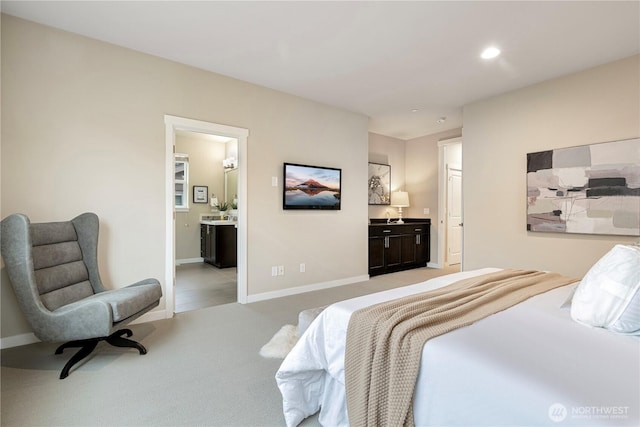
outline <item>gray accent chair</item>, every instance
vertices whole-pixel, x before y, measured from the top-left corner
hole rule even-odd
[[[79,351],[65,364],[59,379],[66,379],[72,366],[89,355],[102,340],[114,346],[136,348],[140,354],[146,354],[146,350],[141,344],[123,337],[132,335],[132,330],[121,328],[158,305],[162,294],[160,283],[155,279],[147,279],[117,290],[107,290],[100,279],[97,258],[97,251],[99,220],[95,213],[83,213],[70,221],[31,224],[27,216],[13,213],[1,222],[1,253],[19,304],[35,335],[43,342],[57,342],[68,341],[58,347],[55,353],[60,354],[67,348],[80,347]]]

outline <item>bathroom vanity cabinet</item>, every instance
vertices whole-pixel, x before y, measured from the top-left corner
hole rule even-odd
[[[201,255],[206,262],[220,268],[235,267],[237,264],[237,224],[232,221],[210,221],[210,224],[201,223]]]

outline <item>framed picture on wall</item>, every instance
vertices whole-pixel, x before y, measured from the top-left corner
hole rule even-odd
[[[527,154],[527,231],[538,232],[573,233],[636,236],[640,236],[640,138],[555,149]]]
[[[390,205],[390,186],[391,182],[390,175],[390,165],[373,163],[369,163],[368,168],[368,205]]]
[[[208,186],[202,186],[194,185],[193,188],[193,202],[196,203],[208,203]]]

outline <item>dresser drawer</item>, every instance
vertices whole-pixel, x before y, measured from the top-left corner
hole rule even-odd
[[[369,237],[376,237],[389,235],[410,234],[422,234],[427,232],[428,228],[427,224],[396,224],[374,225],[369,225]]]
[[[391,235],[398,234],[401,232],[401,227],[394,225],[377,225],[369,227],[369,237],[375,237]]]

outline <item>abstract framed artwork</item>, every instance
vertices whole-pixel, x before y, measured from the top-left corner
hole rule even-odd
[[[373,163],[369,163],[368,170],[368,205],[390,205],[390,165]]]
[[[640,138],[543,151],[527,154],[527,230],[542,232],[640,236]]]

